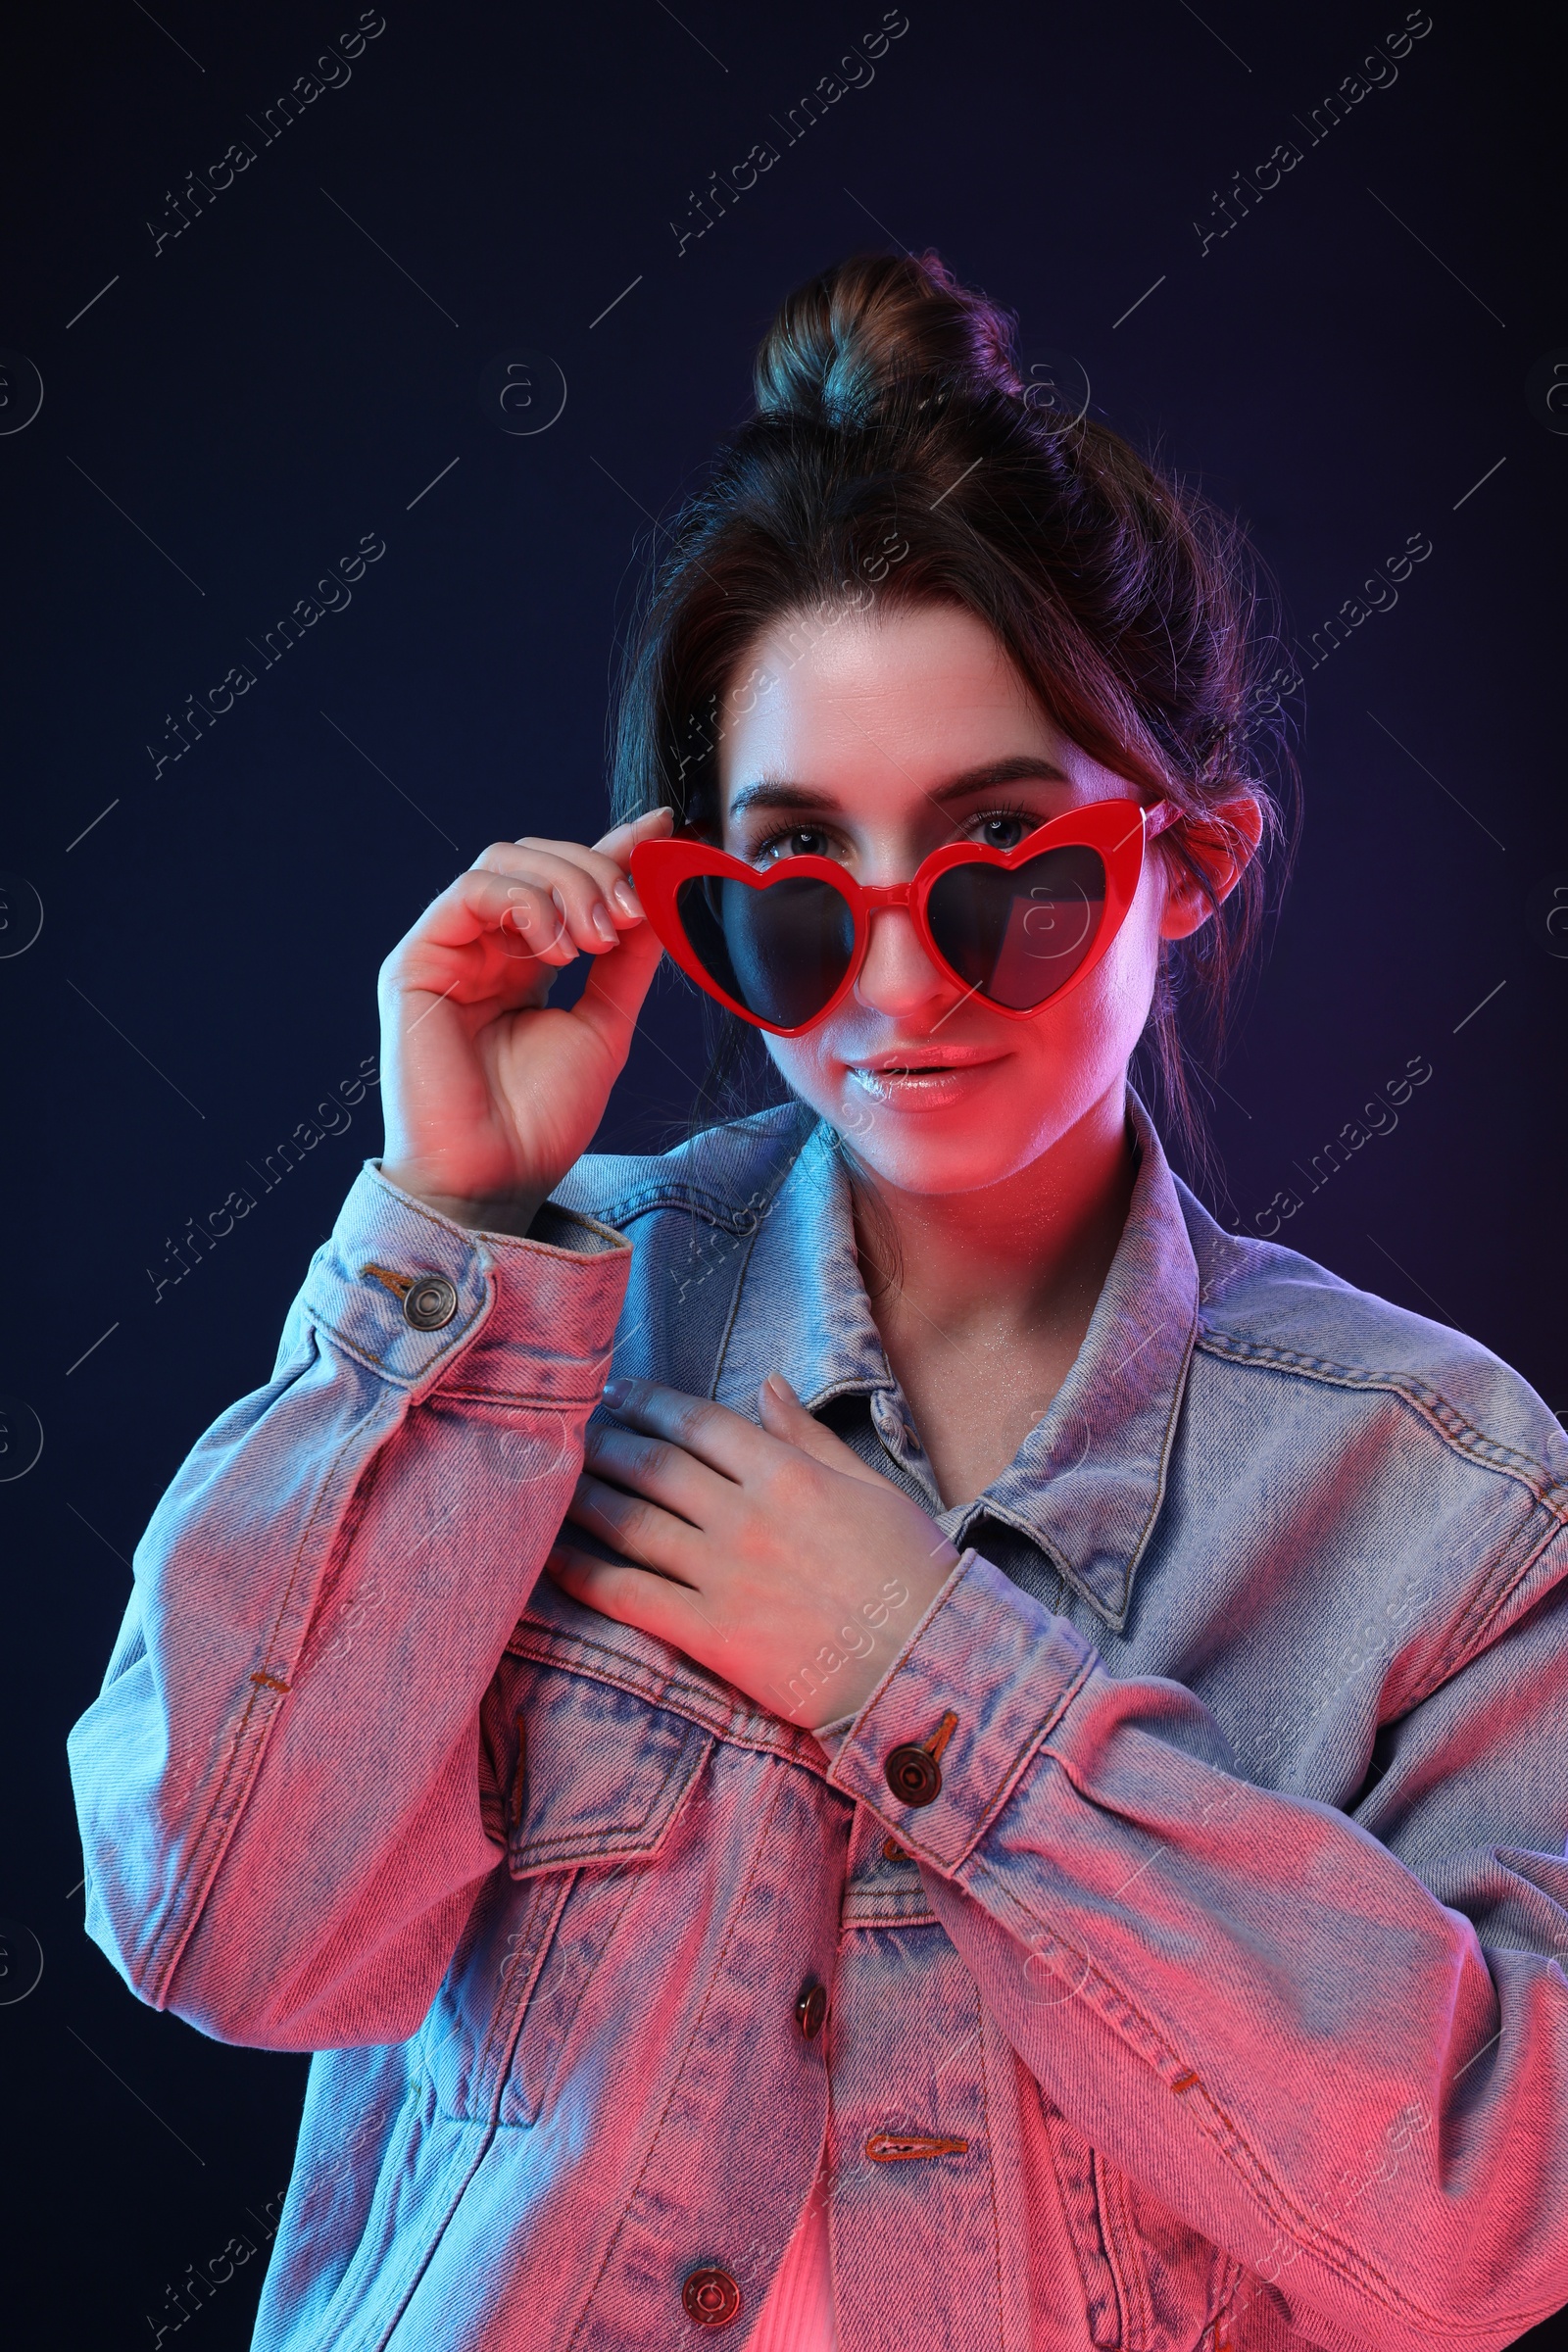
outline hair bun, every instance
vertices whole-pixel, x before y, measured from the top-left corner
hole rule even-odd
[[[795,291],[784,301],[760,349],[754,370],[758,410],[764,416],[804,419],[849,430],[866,426],[898,395],[1019,396],[1023,389],[1012,357],[1014,320],[982,296],[959,285],[933,251],[919,256],[854,256]]]

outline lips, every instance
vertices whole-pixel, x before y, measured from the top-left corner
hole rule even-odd
[[[941,1048],[915,1045],[847,1065],[847,1083],[853,1090],[888,1110],[932,1111],[958,1107],[972,1098],[1008,1056],[994,1050]]]
[[[993,1062],[1004,1056],[994,1048],[933,1047],[921,1044],[913,1044],[906,1048],[894,1049],[847,1065],[856,1075],[906,1077],[965,1069]]]

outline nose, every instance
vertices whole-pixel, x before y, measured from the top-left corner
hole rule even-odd
[[[956,992],[929,956],[906,908],[894,906],[872,911],[866,956],[856,983],[855,994],[858,1003],[886,1016],[908,1016]]]

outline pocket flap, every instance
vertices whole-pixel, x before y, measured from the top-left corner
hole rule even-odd
[[[700,1724],[611,1683],[553,1663],[511,1656],[509,1705],[517,1729],[519,1748],[514,1769],[508,1834],[509,1866],[514,1878],[572,1864],[654,1854],[661,1846],[714,1740]]]

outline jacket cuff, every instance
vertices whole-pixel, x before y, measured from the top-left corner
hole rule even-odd
[[[368,1161],[351,1189],[329,1241],[313,1260],[300,1302],[307,1316],[333,1344],[396,1386],[423,1390],[434,1383],[487,1396],[557,1404],[593,1404],[599,1397],[629,1275],[632,1249],[624,1236],[594,1219],[551,1206],[527,1237],[489,1233],[460,1225],[403,1192]]]
[[[829,1782],[875,1812],[908,1852],[948,1876],[956,1874],[1006,1802],[1034,1755],[1098,1664],[1097,1653],[1070,1624],[1034,1600],[972,1547],[965,1552],[841,1746],[828,1775]],[[908,1749],[922,1749],[935,1766],[935,1775],[916,1766],[913,1778],[936,1789],[926,1802],[910,1805],[890,1787],[890,1759]]]

